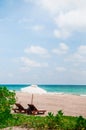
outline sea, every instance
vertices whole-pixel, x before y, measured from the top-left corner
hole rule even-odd
[[[83,96],[86,96],[86,85],[57,85],[59,84],[55,85],[51,85],[53,84],[48,85],[44,84],[46,85],[42,84],[38,84],[37,86],[45,90],[49,93],[55,94],[53,93],[57,94],[55,93],[60,94],[71,94]],[[0,88],[2,86],[6,86],[9,90],[20,91],[21,91],[21,87],[22,88],[32,85],[30,84],[0,84]]]

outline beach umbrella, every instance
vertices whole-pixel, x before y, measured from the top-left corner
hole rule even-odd
[[[22,93],[23,92],[27,92],[31,94],[32,94],[31,100],[31,104],[33,104],[33,98],[34,94],[43,94],[47,93],[47,91],[41,88],[36,85],[32,85],[24,88],[21,88]]]

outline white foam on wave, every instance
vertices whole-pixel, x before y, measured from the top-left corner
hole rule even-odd
[[[86,96],[85,94],[81,94],[80,96]]]
[[[47,94],[56,95],[54,94],[61,95],[66,94],[62,92],[57,93],[59,92],[47,92]]]

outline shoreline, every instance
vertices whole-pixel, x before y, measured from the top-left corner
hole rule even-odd
[[[86,96],[86,94],[79,94],[79,93],[65,93],[65,92],[48,92],[44,94],[49,94],[49,95],[76,95],[76,96]],[[15,91],[15,93],[26,93],[21,91],[21,90],[17,91],[17,90],[10,90],[10,91]],[[40,94],[40,95],[42,95]],[[27,92],[26,92],[27,93]]]
[[[73,94],[55,93],[48,93],[44,94],[33,94],[33,104],[39,109],[44,109],[48,112],[45,113],[46,116],[48,113],[49,112],[53,112],[51,113],[58,114],[56,113],[60,110],[63,110],[61,111],[65,114],[63,115],[74,116],[82,116],[86,118],[86,96],[77,95]],[[25,108],[27,108],[27,104],[31,103],[32,94],[25,92],[16,91],[16,96],[17,102],[22,104]]]

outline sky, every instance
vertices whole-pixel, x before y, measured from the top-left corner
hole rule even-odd
[[[0,0],[0,84],[9,84],[13,83],[14,84],[86,84],[86,0]]]

